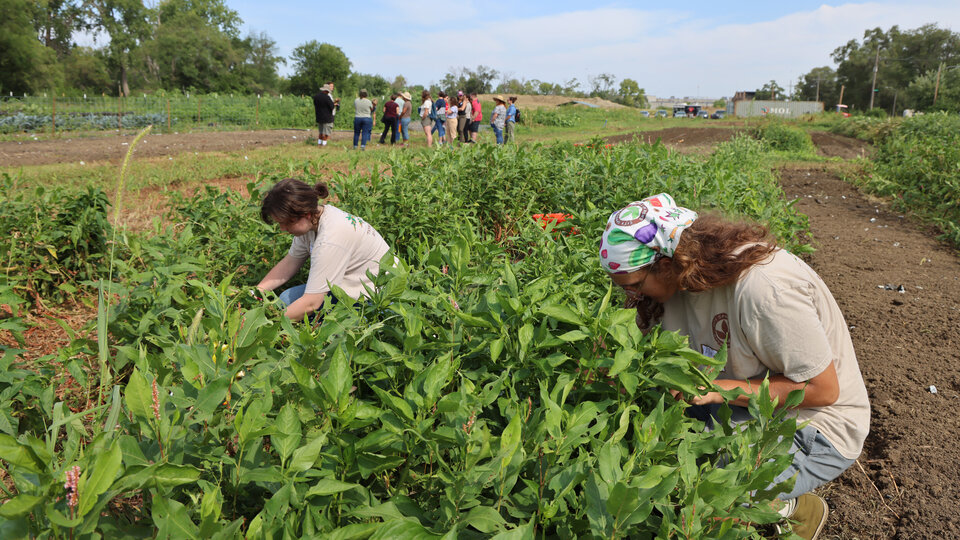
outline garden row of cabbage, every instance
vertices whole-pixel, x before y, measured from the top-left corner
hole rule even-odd
[[[752,524],[772,522],[767,485],[790,461],[785,454],[795,425],[763,395],[752,403],[755,420],[741,430],[704,431],[667,392],[673,388],[691,394],[708,384],[722,359],[703,358],[672,332],[642,335],[596,262],[596,239],[612,209],[664,190],[688,207],[717,209],[767,222],[787,248],[799,250],[807,221],[787,204],[754,139],[738,138],[704,159],[673,154],[661,145],[469,147],[410,155],[397,152],[374,172],[316,177],[305,169],[299,176],[306,181],[329,180],[339,206],[371,222],[395,249],[401,263],[381,272],[369,302],[328,305],[320,327],[288,322],[272,304],[251,298],[249,288],[285,253],[290,238],[259,222],[259,196],[276,177],[250,187],[250,196],[212,190],[173,202],[166,223],[143,235],[111,230],[102,192],[19,191],[9,177],[0,187],[0,233],[12,240],[3,262],[0,303],[12,307],[0,330],[23,337],[23,309],[93,291],[101,306],[92,336],[25,365],[17,348],[4,348],[0,365],[0,458],[3,470],[0,537],[223,538],[496,538],[743,537],[757,533]],[[554,211],[572,215],[556,229],[544,229],[529,216]],[[64,372],[69,373],[72,391],[63,391]]]

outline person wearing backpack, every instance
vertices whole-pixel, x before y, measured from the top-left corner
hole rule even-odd
[[[506,111],[506,118],[504,142],[508,142],[511,140],[515,140],[515,126],[518,119],[519,111],[515,105],[517,98],[516,96],[511,96],[507,99],[509,100],[509,105]]]
[[[434,103],[432,111],[432,119],[435,124],[435,129],[438,133],[437,146],[442,146],[444,137],[446,132],[445,128],[447,104],[446,103],[446,94],[442,90],[438,92],[438,98]]]
[[[420,124],[426,136],[428,147],[432,147],[433,142],[432,131],[435,123],[434,119],[433,104],[429,90],[423,90],[421,96],[421,105],[419,109]]]

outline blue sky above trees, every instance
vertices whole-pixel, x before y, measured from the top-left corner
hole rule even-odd
[[[585,86],[590,78],[605,73],[637,80],[650,96],[723,96],[740,89],[756,89],[772,79],[789,89],[800,75],[817,66],[831,65],[830,52],[852,39],[862,40],[865,29],[876,27],[910,29],[932,22],[955,31],[960,30],[960,2],[949,0],[850,2],[814,1],[768,2],[723,2],[693,0],[671,9],[669,3],[616,2],[588,4],[581,1],[555,0],[438,3],[432,0],[375,0],[361,3],[289,1],[227,0],[244,21],[243,30],[263,31],[277,41],[280,56],[288,57],[296,46],[313,39],[338,45],[352,61],[354,71],[379,74],[389,79],[402,74],[409,83],[428,84],[441,80],[451,67],[487,65],[506,76],[563,83],[575,77]],[[280,67],[281,74],[290,75],[289,65]],[[450,21],[447,25],[438,24],[444,17]]]

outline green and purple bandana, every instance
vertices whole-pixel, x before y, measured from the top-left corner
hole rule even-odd
[[[694,211],[676,206],[673,198],[665,192],[642,200],[633,202],[613,213],[609,218],[603,234],[600,249],[600,261],[604,269],[609,273],[621,274],[634,271],[651,264],[661,256],[671,257],[678,244],[682,231],[691,225],[699,215]]]

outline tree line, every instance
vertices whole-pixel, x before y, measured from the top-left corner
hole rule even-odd
[[[401,75],[390,80],[380,75],[354,72],[350,61],[338,46],[312,41],[300,44],[287,59],[279,55],[276,42],[263,31],[240,35],[241,17],[222,0],[165,0],[149,5],[142,0],[0,0],[0,92],[20,95],[44,92],[128,95],[133,91],[149,93],[161,90],[198,93],[229,92],[260,94],[290,93],[310,96],[324,83],[333,81],[341,95],[348,95],[363,87],[373,95],[385,95],[402,89],[417,93],[426,86],[411,84]],[[475,68],[451,67],[439,82],[427,85],[426,89],[485,93],[540,94],[601,97],[630,106],[646,107],[645,93],[636,80],[624,79],[618,83],[614,75],[605,73],[589,79],[585,85],[574,78],[562,84],[516,77],[482,65]],[[95,47],[78,46],[73,39],[78,32],[93,37]],[[289,77],[279,76],[279,66],[289,64],[293,74]]]
[[[895,114],[904,109],[960,111],[960,34],[933,24],[928,24],[912,30],[902,30],[896,25],[884,32],[880,27],[866,30],[862,40],[853,39],[835,49],[831,55],[835,67],[825,66],[816,67],[799,77],[792,91],[788,93],[773,80],[756,91],[755,99],[767,99],[785,97],[796,100],[817,100],[823,102],[829,111],[842,102],[854,111],[868,111],[872,107]]]

